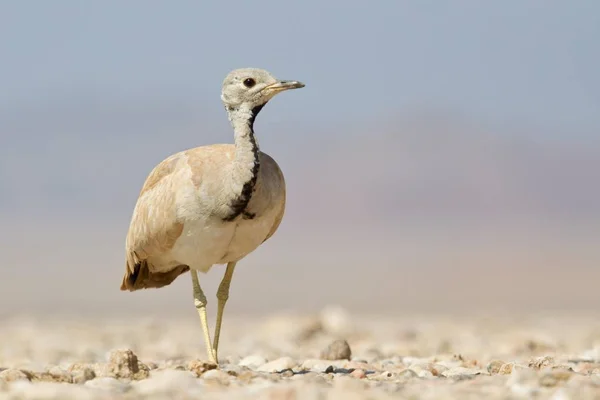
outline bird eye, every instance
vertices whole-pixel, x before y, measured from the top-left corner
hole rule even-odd
[[[244,85],[249,88],[253,87],[256,83],[254,79],[250,78],[248,78],[243,81],[243,83]]]

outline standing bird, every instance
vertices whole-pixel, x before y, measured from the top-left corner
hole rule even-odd
[[[284,176],[274,159],[260,151],[253,127],[256,116],[274,95],[287,90],[305,87],[302,82],[278,80],[263,69],[246,68],[231,71],[223,81],[221,97],[234,130],[234,144],[217,144],[198,147],[174,154],[162,161],[151,171],[142,188],[134,210],[126,240],[126,266],[121,289],[131,291],[150,288],[158,288],[168,285],[180,275],[191,269],[194,301],[200,318],[209,359],[214,363],[219,363],[217,354],[223,313],[229,294],[230,285],[236,264],[273,235],[279,226],[284,213],[286,197]],[[207,301],[198,279],[198,272],[207,273],[214,264],[227,264],[226,271],[217,291],[218,305],[214,341],[211,345],[206,308]]]

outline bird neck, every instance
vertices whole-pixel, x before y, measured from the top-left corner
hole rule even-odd
[[[235,140],[235,157],[233,163],[232,173],[234,196],[230,203],[231,212],[224,220],[233,220],[245,211],[253,193],[258,176],[260,166],[259,149],[259,145],[254,133],[254,120],[265,104],[252,108],[245,106],[233,109],[228,109],[229,118],[234,130]]]

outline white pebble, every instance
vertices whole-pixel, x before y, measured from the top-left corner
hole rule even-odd
[[[450,377],[469,376],[482,374],[482,371],[477,369],[471,369],[463,367],[454,367],[456,368],[451,368],[441,373],[441,375],[445,376],[446,377]]]
[[[258,368],[258,371],[263,372],[276,372],[295,367],[297,365],[296,361],[289,357],[283,357],[267,363]]]
[[[267,363],[267,359],[261,356],[257,355],[251,355],[242,359],[238,364],[240,366],[244,366],[253,369],[255,369]]]

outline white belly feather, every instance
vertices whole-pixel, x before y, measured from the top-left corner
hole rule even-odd
[[[232,261],[237,261],[256,249],[264,240],[270,231],[273,224],[273,218],[269,216],[263,216],[250,220],[241,219],[237,221],[225,222],[217,220],[209,221],[199,220],[186,222],[182,233],[171,250],[161,258],[166,261],[171,259],[170,266],[163,264],[164,270],[169,270],[174,264],[184,264],[195,270],[207,273],[214,264],[222,264]]]

